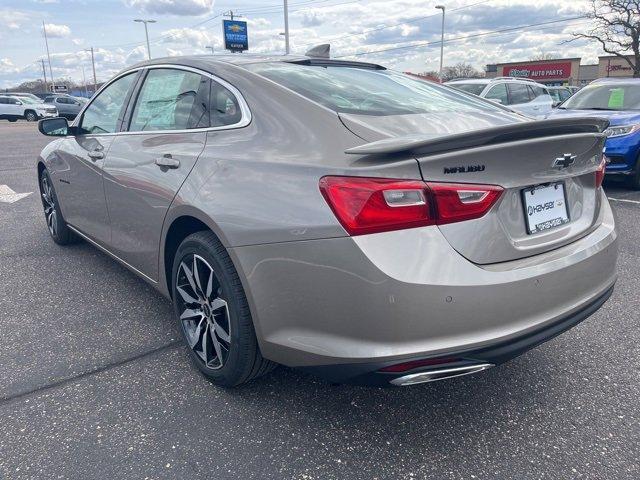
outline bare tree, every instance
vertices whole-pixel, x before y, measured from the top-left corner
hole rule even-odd
[[[530,61],[534,61],[551,60],[558,58],[551,53],[547,53],[543,52],[542,53],[534,55],[530,58]]]
[[[627,62],[633,71],[633,77],[640,77],[640,0],[591,0],[590,10],[585,16],[591,20],[592,28],[585,33],[573,33],[574,39],[587,39],[597,41],[606,53],[617,56]]]
[[[447,81],[451,80],[455,78],[482,78],[484,75],[479,71],[475,69],[472,65],[461,62],[453,66],[449,67],[445,67],[443,70],[443,76],[442,80]]]

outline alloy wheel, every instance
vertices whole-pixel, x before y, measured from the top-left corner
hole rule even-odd
[[[183,258],[179,266],[174,294],[177,301],[180,321],[189,346],[206,367],[213,370],[220,369],[225,363],[228,357],[231,343],[230,321],[228,303],[223,297],[222,287],[213,269],[205,259],[195,254],[191,254]]]
[[[43,175],[41,182],[43,203],[46,221],[49,230],[52,236],[56,238],[57,232],[57,210],[53,190],[46,175]]]
[[[33,122],[37,120],[37,116],[34,113],[30,112],[26,114],[26,120],[30,122]]]

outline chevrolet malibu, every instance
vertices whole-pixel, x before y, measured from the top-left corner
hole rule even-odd
[[[177,57],[150,61],[128,68],[103,86],[70,125],[62,118],[41,120],[40,132],[57,138],[44,149],[36,163],[46,222],[51,238],[62,246],[82,238],[108,254],[170,298],[190,357],[198,369],[217,385],[236,386],[266,373],[279,364],[301,368],[332,381],[377,385],[407,385],[466,375],[493,367],[572,327],[596,311],[610,296],[616,279],[617,237],[612,212],[602,189],[605,119],[579,118],[533,121],[491,102],[441,86],[416,80],[378,65],[305,56],[263,57],[240,55],[228,57]]]

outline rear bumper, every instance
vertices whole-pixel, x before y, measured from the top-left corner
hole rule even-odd
[[[482,266],[471,263],[454,250],[435,226],[363,236],[239,247],[230,250],[245,287],[262,353],[267,358],[289,366],[310,368],[317,372],[358,371],[355,377],[369,373],[378,367],[417,358],[440,357],[472,352],[477,360],[487,359],[499,363],[549,338],[585,318],[604,302],[616,280],[617,236],[613,215],[605,198],[601,225],[583,238],[550,252],[511,262]]]
[[[450,369],[478,365],[489,365],[496,366],[514,358],[572,328],[593,314],[609,299],[613,292],[613,286],[579,310],[539,329],[506,341],[500,342],[477,349],[469,349],[449,352],[446,356],[458,360],[445,365]],[[407,370],[400,373],[386,373],[378,371],[398,362],[386,362],[348,364],[312,367],[304,367],[303,370],[332,382],[376,386],[390,386],[394,380],[421,372],[435,371],[443,368],[445,364],[430,367],[424,367]],[[422,360],[429,357],[421,356],[403,360],[403,361]]]

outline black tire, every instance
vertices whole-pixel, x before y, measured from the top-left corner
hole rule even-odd
[[[18,120],[15,118],[8,118],[8,121],[11,122],[15,122]]]
[[[635,170],[634,174],[629,177],[628,181],[628,185],[631,189],[636,190],[640,190],[640,158],[639,158],[636,163]]]
[[[52,239],[59,245],[66,245],[77,242],[78,238],[68,227],[60,209],[59,203],[50,176],[45,168],[40,175],[39,184],[42,204],[44,209],[46,224]]]
[[[171,283],[174,311],[190,358],[203,375],[214,384],[226,387],[234,387],[263,375],[274,369],[278,365],[263,358],[258,345],[251,315],[243,287],[227,251],[215,235],[208,230],[189,235],[179,246],[173,262]],[[190,272],[192,281],[187,278]],[[210,269],[212,277],[207,274]],[[227,344],[225,336],[230,340]]]
[[[25,112],[24,117],[26,121],[30,122],[34,122],[38,120],[38,116],[37,116],[36,112],[32,111],[33,110],[29,110]]]

